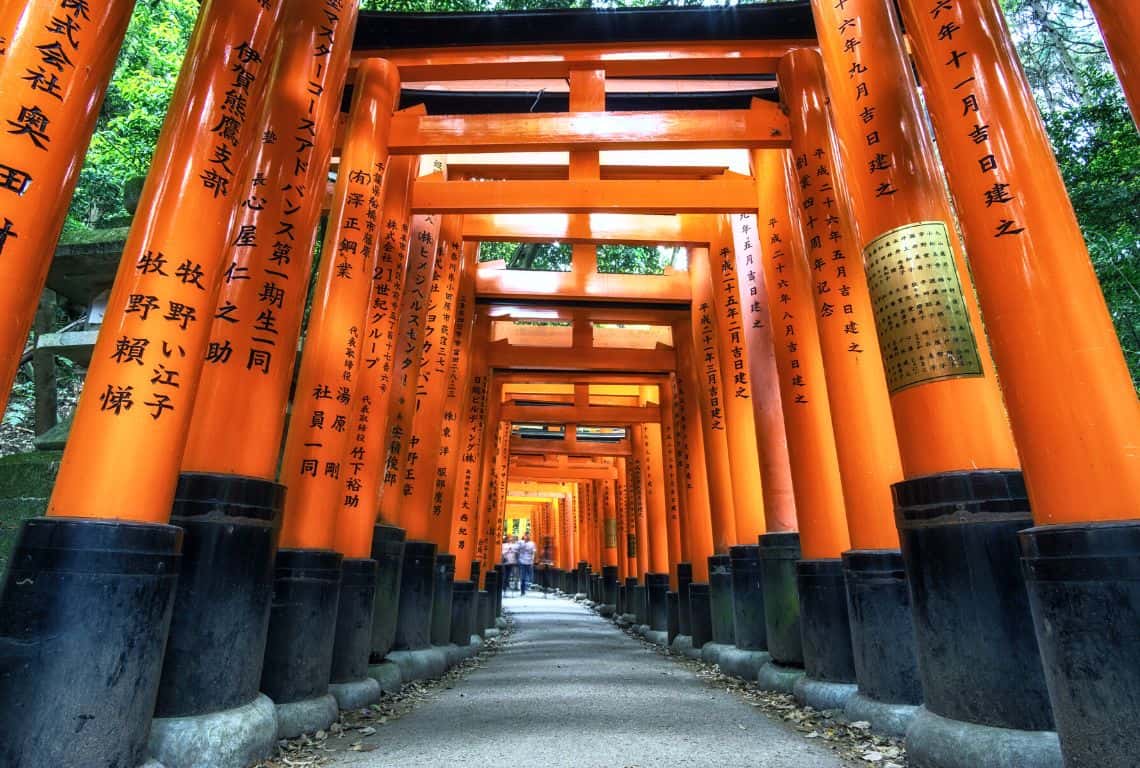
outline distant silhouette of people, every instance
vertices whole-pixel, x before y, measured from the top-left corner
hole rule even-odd
[[[525,595],[528,587],[533,582],[533,572],[536,547],[528,532],[524,534],[522,541],[517,544],[516,556],[518,564],[520,595]]]

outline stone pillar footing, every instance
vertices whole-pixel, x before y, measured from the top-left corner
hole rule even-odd
[[[194,716],[155,718],[151,724],[148,747],[150,755],[166,768],[198,768],[205,765],[214,768],[245,768],[272,756],[276,750],[278,727],[276,707],[267,696],[259,693],[252,702],[235,708]]]
[[[701,649],[701,660],[708,664],[715,664],[719,665],[721,655],[735,646],[715,641],[711,641],[704,644]]]
[[[766,651],[743,649],[733,646],[729,646],[720,652],[719,663],[722,673],[748,681],[755,681],[760,669],[771,661],[771,655]]]
[[[399,665],[389,659],[385,659],[379,663],[370,665],[368,671],[369,677],[377,682],[382,692],[390,694],[399,693],[403,683],[402,671]]]
[[[667,632],[663,630],[648,629],[643,635],[644,639],[657,645],[663,647],[668,647]]]
[[[783,666],[773,661],[765,665],[758,671],[756,680],[758,687],[764,690],[788,693],[793,693],[796,681],[805,674],[802,668]]]
[[[316,697],[276,705],[277,725],[277,739],[295,738],[303,734],[325,730],[337,720],[339,711],[336,699],[330,692]]]
[[[448,669],[446,651],[441,647],[433,646],[425,649],[394,651],[388,655],[387,660],[398,665],[401,671],[402,681],[406,683],[415,680],[440,678]]]
[[[382,690],[378,682],[369,676],[360,680],[330,684],[329,691],[337,701],[340,710],[353,710],[365,708],[381,699]]]
[[[920,706],[907,731],[906,742],[908,764],[914,768],[1063,768],[1059,739],[1054,731],[1027,731],[986,726],[941,717]],[[1113,745],[1105,744],[1106,750],[1114,749]]]
[[[793,685],[793,693],[797,701],[802,705],[810,706],[817,710],[844,710],[848,701],[857,693],[858,689],[857,685],[853,683],[831,682],[812,679],[805,675],[798,678]]]
[[[917,705],[882,702],[871,698],[860,692],[857,692],[847,700],[845,707],[845,716],[849,723],[863,721],[870,723],[873,731],[896,737],[903,737],[919,709]]]

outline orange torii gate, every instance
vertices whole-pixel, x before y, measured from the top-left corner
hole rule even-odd
[[[890,0],[830,0],[736,8],[594,12],[409,18],[364,13],[349,66],[343,63],[356,4],[327,0],[309,18],[294,0],[227,7],[206,1],[122,262],[46,518],[26,523],[0,601],[0,638],[27,651],[0,676],[0,721],[12,727],[0,759],[22,765],[142,764],[172,613],[193,610],[173,589],[182,556],[213,550],[199,529],[168,525],[181,471],[231,472],[226,494],[193,487],[208,513],[230,518],[284,507],[275,589],[290,617],[240,615],[242,641],[263,650],[267,673],[237,701],[214,697],[201,713],[206,731],[238,707],[255,707],[275,725],[244,745],[252,761],[279,735],[327,725],[341,708],[374,701],[382,680],[438,673],[470,648],[471,629],[490,630],[501,603],[491,569],[516,480],[564,482],[535,512],[567,591],[590,591],[660,634],[668,624],[667,589],[708,581],[713,603],[676,601],[692,649],[715,628],[721,666],[890,730],[912,716],[910,754],[933,768],[959,765],[940,744],[984,767],[1019,753],[1041,767],[1091,760],[1115,768],[1140,750],[1128,715],[1140,713],[1140,673],[1118,661],[1136,655],[1134,562],[1140,551],[1140,408],[996,0],[900,0],[909,46]],[[235,422],[267,424],[260,442],[218,451],[245,374],[216,375],[224,324],[248,303],[285,302],[278,292],[248,297],[241,270],[266,269],[264,252],[226,261],[249,241],[263,161],[284,176],[262,124],[297,116],[308,200],[322,193],[328,153],[339,157],[328,232],[280,469],[282,367]],[[0,13],[0,92],[28,95],[26,68],[38,60],[66,75],[57,103],[23,100],[0,144],[0,255],[15,255],[15,278],[5,286],[15,315],[0,360],[16,360],[62,208],[38,190],[68,191],[111,65],[107,55],[61,58],[43,60],[55,1],[26,0]],[[574,254],[569,272],[543,274],[461,263],[465,242],[566,242]],[[689,267],[653,277],[599,273],[597,245],[684,245]],[[293,356],[298,290],[289,307],[257,307],[246,367]],[[523,79],[567,81],[566,111],[494,107],[453,84],[478,81],[486,94]],[[558,425],[569,434],[552,467],[523,462],[514,424]],[[315,218],[283,187],[264,191],[295,251],[314,239]],[[471,546],[489,578],[478,622],[471,586],[436,549]],[[209,588],[240,593],[268,581],[262,570],[198,569]],[[115,45],[127,20],[122,5],[69,16]],[[371,660],[374,605],[396,606],[395,651]],[[959,237],[917,96],[918,71],[963,231]],[[1110,46],[1135,106],[1130,37],[1110,35]],[[572,385],[566,401],[541,392],[508,399],[510,381]],[[623,427],[625,445],[585,446],[579,427]],[[604,328],[617,324],[665,328],[649,347]],[[372,354],[392,370],[383,406],[372,408],[381,380],[361,368]],[[874,639],[911,635],[915,651],[877,658]],[[343,127],[330,115],[348,70],[354,105]],[[358,435],[380,476],[349,477]],[[467,391],[461,439],[439,424]],[[440,339],[463,339],[471,351],[431,358]],[[374,601],[376,559],[396,569]],[[1108,733],[1123,762],[1083,738]],[[78,686],[65,708],[44,687]],[[459,439],[474,453],[453,467],[448,456]],[[367,314],[399,282],[384,319]],[[126,582],[147,584],[117,601],[106,596]],[[378,353],[363,346],[367,329],[385,337]],[[632,403],[599,388],[636,386]],[[313,91],[294,93],[311,63]],[[569,457],[598,457],[586,475]],[[452,608],[434,602],[455,581]],[[305,272],[301,254],[280,280]],[[157,740],[199,738],[156,729]],[[1120,4],[1095,2],[1104,21]],[[53,734],[84,732],[63,746]],[[456,318],[460,293],[472,314]]]

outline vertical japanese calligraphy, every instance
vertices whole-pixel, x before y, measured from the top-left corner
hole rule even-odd
[[[750,400],[757,438],[763,491],[765,526],[768,532],[796,530],[795,503],[790,469],[783,411],[779,404],[781,388],[775,358],[775,344],[769,306],[770,297],[763,270],[760,266],[759,241],[762,233],[757,225],[757,216],[751,212],[733,215],[731,221],[736,260],[737,288],[739,295],[752,396]]]
[[[748,349],[744,334],[744,323],[731,227],[726,216],[714,216],[710,227],[709,270],[712,280],[712,294],[716,310],[716,340],[719,356],[721,378],[725,391],[725,407],[735,515],[735,543],[752,542],[766,530],[760,460],[752,400]]]
[[[821,59],[817,52],[802,48],[782,58],[779,69],[783,97],[789,114],[796,171],[794,190],[799,224],[807,244],[805,272],[811,275],[819,336],[851,540],[855,549],[889,549],[899,547],[890,488],[903,477],[887,386],[879,346],[879,336],[873,332],[875,319],[862,259],[859,255],[850,223],[844,177],[835,152]],[[946,279],[958,281],[952,258],[948,253]],[[930,294],[938,290],[937,283],[925,282]],[[969,319],[963,317],[965,332],[970,333]]]
[[[949,234],[949,248],[961,288],[958,299],[966,307],[982,370],[980,377],[969,367],[952,376],[905,387],[892,394],[891,404],[905,477],[911,477],[960,469],[1018,466],[1018,462],[965,261],[913,77],[913,72],[891,0],[813,0],[812,5],[851,210],[851,223],[860,252],[881,235],[916,223],[941,222]],[[971,103],[959,101],[959,108],[972,109]]]
[[[1036,520],[1051,523],[1135,518],[1140,486],[1140,415],[1126,363],[1046,133],[997,2],[990,0],[911,0],[900,5],[908,23],[933,125],[945,158],[948,183],[957,208],[992,349],[1007,395],[1006,400]],[[1122,27],[1138,15],[1122,10]]]
[[[92,360],[48,511],[51,515],[100,516],[156,521],[168,519],[209,334],[209,320],[221,282],[223,256],[232,240],[239,203],[237,196],[216,195],[197,181],[197,175],[214,155],[220,137],[212,128],[229,92],[236,87],[249,98],[249,113],[259,114],[267,89],[267,76],[275,55],[279,3],[244,0],[234,3],[204,2],[122,257]],[[241,185],[249,178],[253,153],[247,151],[257,125],[247,119],[225,141],[232,152],[230,167]],[[182,185],[170,179],[195,179]],[[234,86],[240,70],[242,85]]]
[[[811,280],[803,254],[804,248],[796,220],[797,213],[790,188],[795,178],[790,152],[783,150],[758,150],[753,153],[753,170],[757,180],[761,222],[760,253],[767,283],[772,293],[770,300],[771,321],[776,337],[775,356],[781,379],[781,391],[803,558],[836,558],[849,547],[840,477],[811,291]]]
[[[247,96],[237,87],[227,90],[223,104],[227,115],[234,120],[255,119],[257,128],[252,180],[243,193],[239,222],[223,263],[222,286],[212,320],[210,339],[183,463],[183,471],[216,472],[275,479],[302,316],[312,264],[313,247],[345,79],[356,16],[356,4],[325,0],[317,3],[288,3],[282,21],[284,44],[263,116],[251,114]]]
[[[0,267],[5,275],[0,290],[5,319],[0,325],[0,413],[4,410],[64,220],[94,126],[134,4],[109,0],[37,0],[9,3],[0,12],[1,45],[0,90],[6,96],[0,110]]]
[[[289,429],[286,437],[281,476],[288,489],[281,536],[281,546],[328,550],[334,546],[337,516],[345,480],[344,466],[351,435],[350,419],[357,390],[369,296],[379,251],[377,238],[361,224],[362,211],[379,211],[387,157],[388,131],[400,90],[395,68],[385,60],[368,59],[359,66],[322,253],[322,258],[298,373]],[[269,327],[268,317],[262,317],[264,326]]]

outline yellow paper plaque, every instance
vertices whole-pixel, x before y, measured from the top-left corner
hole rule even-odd
[[[617,522],[616,518],[606,518],[604,521],[604,530],[605,548],[609,549],[617,547]]]
[[[864,250],[866,271],[888,386],[892,394],[911,386],[945,379],[982,376],[983,372],[972,327],[969,318],[947,228],[943,222],[931,221],[907,225],[887,232],[870,242]]]

